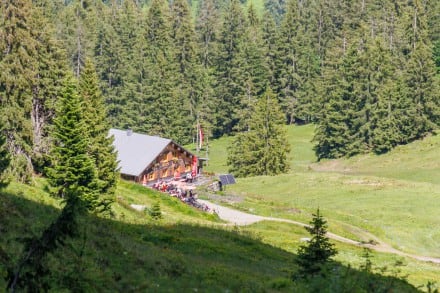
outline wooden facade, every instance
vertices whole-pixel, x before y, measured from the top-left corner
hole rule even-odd
[[[190,153],[178,145],[173,142],[170,142],[167,147],[163,150],[151,164],[146,167],[146,168],[138,178],[138,181],[141,183],[150,185],[160,180],[166,180],[178,177],[184,176],[185,174],[193,172],[194,161],[197,159]]]

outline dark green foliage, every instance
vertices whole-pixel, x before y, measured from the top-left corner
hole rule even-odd
[[[246,27],[245,18],[241,7],[238,0],[232,0],[226,10],[223,17],[218,40],[219,45],[217,55],[215,58],[214,76],[215,80],[214,88],[216,100],[215,102],[216,106],[214,136],[219,136],[232,133],[239,120],[237,113],[242,107],[243,100],[245,93],[245,62],[242,47],[246,39]]]
[[[183,145],[194,140],[197,121],[202,123],[206,136],[220,136],[248,130],[254,105],[268,83],[278,98],[287,123],[318,123],[316,139],[319,158],[333,158],[367,152],[384,153],[396,146],[421,138],[436,131],[439,123],[439,80],[438,76],[440,43],[438,1],[293,1],[265,0],[265,11],[260,11],[251,3],[244,9],[243,1],[199,1],[195,2],[156,0],[152,1],[118,0],[105,1],[77,0],[56,2],[45,0],[3,1],[0,5],[2,20],[0,26],[0,89],[1,117],[12,162],[7,172],[22,181],[30,182],[32,171],[41,172],[49,163],[47,153],[51,147],[48,133],[52,123],[54,107],[66,69],[64,64],[67,59],[72,71],[79,77],[88,58],[95,64],[102,94],[107,104],[109,126],[117,128],[131,128],[136,131],[172,138]]]
[[[272,17],[278,25],[281,21],[285,13],[286,8],[285,7],[286,5],[285,0],[266,0],[264,3],[265,10],[271,15],[271,19]]]
[[[308,123],[315,120],[317,104],[316,98],[317,94],[315,88],[319,71],[319,59],[312,38],[314,33],[308,23],[310,20],[309,9],[306,5],[300,6],[297,1],[293,0],[287,2],[286,12],[279,29],[276,46],[275,75],[275,85],[283,110],[286,114],[287,121],[289,124],[297,122],[300,123]]]
[[[11,164],[9,172],[17,179],[24,182],[29,182],[32,171],[31,156],[33,137],[32,125],[30,117],[32,108],[32,91],[36,76],[36,41],[33,36],[34,28],[30,25],[31,19],[31,1],[27,0],[17,0],[15,1],[1,1],[0,6],[1,19],[0,28],[0,116],[3,132],[6,136],[8,148],[11,154]]]
[[[86,134],[89,142],[88,147],[88,153],[93,160],[97,172],[99,183],[99,193],[111,195],[115,192],[118,174],[117,169],[116,152],[113,146],[113,138],[108,136],[110,127],[107,121],[106,110],[103,97],[98,86],[98,79],[93,65],[91,61],[87,61],[81,74],[78,89],[81,100],[82,98],[83,116],[86,128]]]
[[[326,235],[327,231],[327,222],[320,213],[318,208],[316,214],[313,214],[313,218],[309,226],[304,227],[312,237],[307,243],[299,248],[295,261],[300,267],[299,273],[305,275],[313,275],[319,273],[323,269],[324,265],[330,261],[331,257],[337,254],[334,244],[331,243]]]
[[[152,206],[150,210],[149,209],[149,214],[153,220],[160,220],[162,218],[162,214],[159,202],[155,202]]]
[[[434,48],[433,52],[434,56],[434,61],[436,65],[437,69],[437,74],[440,74],[440,40],[434,43]]]
[[[10,161],[10,155],[6,145],[6,140],[4,136],[2,131],[2,127],[0,127],[0,189],[8,185],[8,180],[5,175],[5,170],[9,167]]]
[[[98,198],[99,183],[97,179],[97,172],[88,148],[90,144],[81,101],[76,91],[76,87],[71,78],[65,80],[64,90],[59,98],[59,103],[54,120],[54,128],[51,134],[54,140],[54,146],[51,152],[52,164],[47,170],[51,193],[68,201],[71,196],[75,197],[79,196],[85,208],[93,210],[99,205]]]
[[[55,110],[56,99],[59,95],[62,88],[62,82],[68,70],[66,59],[66,55],[60,43],[54,38],[55,30],[53,26],[43,15],[46,11],[34,8],[33,10],[34,14],[32,26],[38,28],[35,32],[35,37],[38,41],[37,46],[37,66],[38,77],[33,87],[33,96],[31,118],[33,130],[33,141],[32,160],[34,171],[40,173],[44,173],[44,168],[49,164],[48,153],[51,147],[50,139],[48,133],[51,126]]]
[[[254,109],[252,118],[249,122],[249,130],[236,135],[232,144],[228,149],[228,164],[230,167],[230,172],[239,177],[244,177],[260,175],[275,175],[287,172],[289,168],[287,157],[290,151],[290,147],[287,141],[286,132],[283,126],[283,115],[276,100],[272,90],[268,87],[265,93],[261,96]]]

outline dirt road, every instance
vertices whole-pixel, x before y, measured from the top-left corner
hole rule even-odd
[[[198,199],[198,201],[206,205],[218,214],[219,218],[232,224],[237,225],[249,225],[261,221],[270,221],[283,222],[305,227],[303,226],[308,226],[307,224],[287,219],[267,217],[251,214],[226,207],[204,200]],[[363,230],[363,236],[374,241],[376,244],[368,244],[360,242],[328,232],[327,234],[329,238],[345,243],[362,247],[366,247],[376,251],[396,254],[402,256],[408,257],[422,261],[440,264],[440,258],[429,257],[411,254],[403,252],[394,248],[390,245],[382,241],[372,234],[371,234]]]

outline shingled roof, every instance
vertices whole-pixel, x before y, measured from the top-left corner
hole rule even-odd
[[[117,158],[119,162],[120,173],[132,176],[139,176],[157,157],[168,145],[172,141],[169,139],[165,139],[160,137],[141,134],[132,132],[131,130],[126,130],[110,129],[109,134],[114,136],[114,145],[117,152]]]

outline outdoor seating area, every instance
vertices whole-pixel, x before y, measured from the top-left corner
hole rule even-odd
[[[175,178],[171,180],[160,180],[155,183],[150,187],[161,192],[166,193],[172,197],[176,197],[182,201],[182,202],[204,211],[209,212],[210,210],[208,206],[197,201],[197,195],[195,191],[196,187],[194,183],[197,179],[186,175],[182,178]]]

